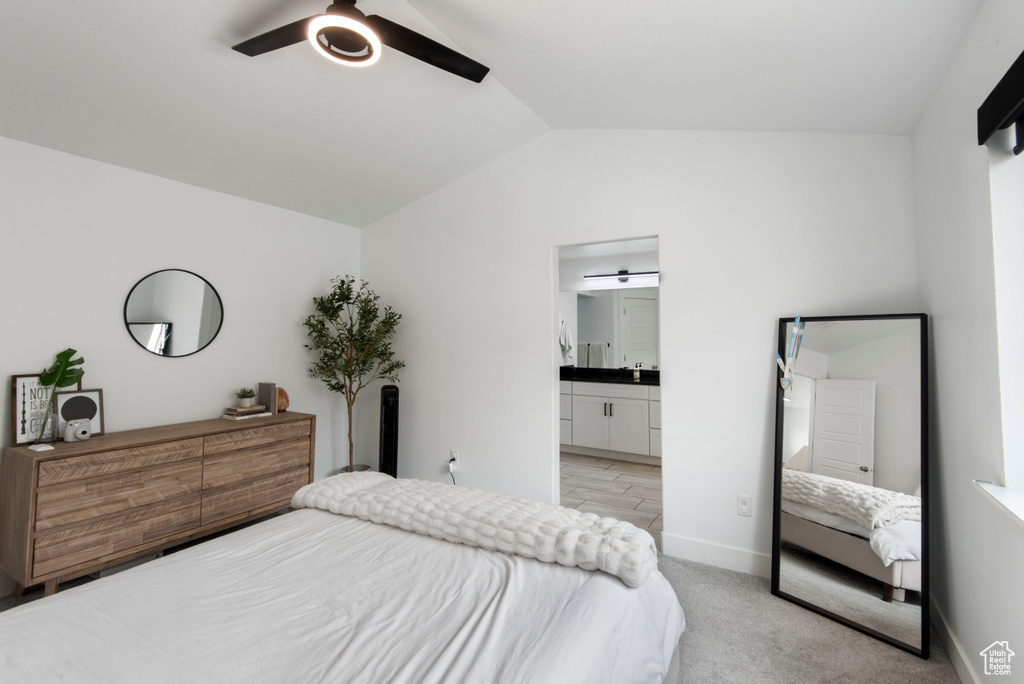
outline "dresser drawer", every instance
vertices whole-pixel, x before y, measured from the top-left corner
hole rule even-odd
[[[208,436],[204,438],[204,452],[206,456],[275,443],[310,438],[310,421],[304,420],[297,422],[265,426],[227,432]]]
[[[199,458],[202,454],[203,438],[194,438],[132,448],[109,451],[43,462],[39,464],[38,481],[39,487],[85,479],[101,475],[109,475],[156,465]]]
[[[202,466],[200,458],[138,470],[39,488],[36,499],[36,510],[35,529],[39,531],[143,506],[197,492],[201,490]]]
[[[83,522],[57,530],[42,532],[36,536],[33,560],[33,576],[38,577],[80,564],[98,560],[197,527],[199,523],[199,495],[193,494],[181,498],[131,510],[120,514]]]
[[[286,507],[297,490],[308,483],[309,471],[308,467],[246,481],[242,483],[208,490],[203,494],[201,524],[205,525],[259,508]]]
[[[308,440],[304,440],[215,455],[204,459],[203,474],[203,490],[235,483],[255,477],[268,475],[297,468],[308,467],[310,458],[310,444]]]

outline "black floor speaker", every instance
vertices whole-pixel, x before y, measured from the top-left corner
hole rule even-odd
[[[385,385],[381,391],[380,422],[380,454],[379,471],[397,478],[398,425],[399,419],[399,391],[396,385]]]

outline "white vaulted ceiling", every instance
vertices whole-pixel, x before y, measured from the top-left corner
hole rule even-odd
[[[352,225],[362,227],[552,129],[585,128],[786,131],[909,134],[975,15],[982,0],[679,0],[616,2],[605,0],[360,0],[358,7],[367,14],[380,14],[461,51],[493,69],[482,84],[473,84],[386,48],[380,63],[364,70],[331,65],[304,43],[251,59],[229,49],[233,44],[286,23],[324,11],[330,0],[74,0],[0,0],[0,135]]]

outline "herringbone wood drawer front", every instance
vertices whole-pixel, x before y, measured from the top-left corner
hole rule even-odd
[[[41,487],[60,483],[79,480],[100,475],[107,475],[157,465],[198,458],[202,456],[203,438],[194,438],[144,446],[140,447],[103,452],[53,461],[40,463],[38,485]]]
[[[310,423],[306,421],[301,423],[293,423],[240,430],[207,436],[204,441],[204,452],[206,456],[268,444],[310,438]]]
[[[235,483],[261,476],[302,467],[309,462],[309,440],[303,440],[242,451],[236,451],[209,457],[204,460],[203,477],[203,490]]]
[[[206,525],[267,504],[280,503],[282,507],[287,506],[295,492],[308,482],[308,473],[304,468],[247,481],[237,485],[233,485],[210,490],[204,494],[202,501],[202,513],[201,524]]]
[[[34,575],[39,576],[77,565],[198,527],[199,523],[200,500],[197,493],[174,500],[160,503],[42,533],[36,537],[34,560]]]
[[[191,493],[198,493],[201,487],[202,463],[200,459],[187,461],[52,486],[39,489],[37,496],[36,531],[44,530],[150,504]]]

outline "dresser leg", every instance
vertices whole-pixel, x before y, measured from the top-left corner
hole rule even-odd
[[[16,583],[13,591],[11,595],[13,597],[19,597],[23,596],[27,588],[19,583]]]
[[[55,578],[45,582],[44,589],[44,597],[48,597],[56,593],[58,589],[59,585],[59,578]]]

